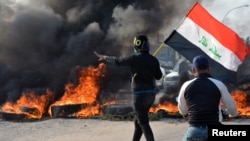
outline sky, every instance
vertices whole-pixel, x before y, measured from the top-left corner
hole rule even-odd
[[[201,3],[216,19],[222,22],[226,25],[232,29],[242,37],[245,38],[249,36],[250,36],[250,25],[249,27],[250,22],[250,18],[248,18],[250,14],[250,0],[207,0],[203,0]]]

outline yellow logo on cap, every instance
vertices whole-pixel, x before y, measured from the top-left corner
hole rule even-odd
[[[134,45],[139,46],[140,46],[142,42],[140,42],[142,41],[137,39],[137,38],[134,38]]]

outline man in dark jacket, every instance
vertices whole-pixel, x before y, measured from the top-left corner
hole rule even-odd
[[[99,57],[99,61],[103,60],[107,62],[115,64],[119,66],[129,66],[131,71],[131,87],[133,95],[134,117],[134,122],[135,128],[133,137],[133,141],[139,141],[143,133],[147,141],[154,141],[154,138],[152,130],[149,124],[149,120],[148,116],[149,110],[153,103],[155,99],[156,89],[155,80],[159,80],[162,76],[162,72],[161,72],[159,63],[157,59],[149,53],[149,44],[147,36],[143,35],[139,35],[134,38],[134,50],[136,54],[130,56],[124,57],[115,57],[111,56],[101,55],[95,52],[95,54]]]
[[[222,82],[214,78],[209,74],[210,70],[210,66],[208,60],[202,55],[198,55],[193,60],[193,68],[192,70],[195,77],[194,79],[187,81],[183,84],[180,90],[178,98],[178,106],[180,114],[181,114],[188,119],[189,126],[184,137],[182,141],[208,141],[208,125],[221,125],[222,119],[221,104],[223,104],[231,116],[235,117],[239,115],[236,106],[236,104],[226,87]]]

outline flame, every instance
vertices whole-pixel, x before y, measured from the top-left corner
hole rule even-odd
[[[16,103],[8,102],[5,103],[2,107],[1,111],[9,113],[24,114],[25,114],[27,118],[35,118],[40,119],[46,111],[48,106],[49,106],[50,101],[54,98],[54,94],[52,91],[48,90],[47,89],[46,94],[39,95],[34,91],[33,91],[26,93],[24,92],[20,98]]]
[[[101,114],[100,112],[100,108],[101,108],[100,104],[96,104],[98,105],[89,105],[84,108],[83,108],[78,112],[72,115],[75,117],[80,118],[84,118],[91,117],[96,115],[100,115]]]
[[[80,70],[79,82],[78,86],[71,83],[66,84],[65,88],[65,92],[61,98],[61,99],[57,101],[53,104],[50,106],[49,111],[50,116],[52,116],[51,109],[52,106],[64,105],[77,104],[85,104],[84,108],[82,108],[80,112],[73,114],[77,117],[87,117],[100,113],[100,106],[99,104],[95,104],[97,100],[98,94],[99,94],[102,80],[107,72],[106,67],[104,63],[100,63],[96,69],[92,66]]]
[[[97,115],[101,115],[101,108],[107,105],[116,104],[116,101],[106,101],[104,104],[98,103],[98,97],[101,89],[102,81],[106,74],[107,70],[105,64],[101,63],[96,68],[92,66],[86,67],[88,68],[83,68],[79,69],[79,75],[77,84],[73,83],[67,83],[65,86],[65,91],[62,97],[57,101],[55,101],[52,105],[50,101],[54,100],[54,93],[48,89],[45,94],[39,95],[34,91],[24,92],[20,98],[16,103],[7,102],[2,106],[1,111],[6,112],[20,114],[24,114],[28,118],[42,118],[42,117],[46,111],[51,117],[52,115],[51,109],[53,105],[54,106],[80,105],[80,110],[75,112],[70,116],[80,118],[86,118],[91,117]],[[248,103],[248,96],[246,92],[238,90],[234,90],[231,94],[236,103],[237,108],[241,116],[250,117],[250,108]],[[155,106],[151,107],[149,112],[156,113],[160,110],[164,110],[169,114],[173,114],[173,115],[178,113],[178,109],[177,104],[173,103],[169,101],[164,102],[159,104]]]
[[[232,94],[231,94],[236,103],[236,105],[240,115],[243,117],[249,117],[250,115],[250,107],[248,103],[248,96],[246,92],[238,90],[232,91]],[[156,113],[160,110],[163,110],[169,113],[175,114],[178,113],[178,109],[177,105],[167,101],[166,101],[162,104],[158,104],[157,106],[153,107],[150,108],[150,112],[155,113]],[[222,108],[224,105],[221,104]]]
[[[160,110],[163,110],[169,113],[174,113],[172,114],[177,113],[178,113],[178,109],[177,105],[167,101],[166,100],[163,104],[159,104],[155,107],[151,107],[150,110],[150,112],[155,113],[156,113]]]
[[[242,116],[246,116],[246,117],[250,116],[250,108],[247,102],[248,100],[248,96],[246,92],[238,90],[236,90],[232,92],[232,96],[236,103],[236,105],[240,115]]]

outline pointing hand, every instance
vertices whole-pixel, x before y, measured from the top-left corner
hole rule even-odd
[[[94,50],[95,55],[99,58],[98,61],[101,61],[106,59],[108,57],[106,55],[102,55],[98,53],[95,51]]]

